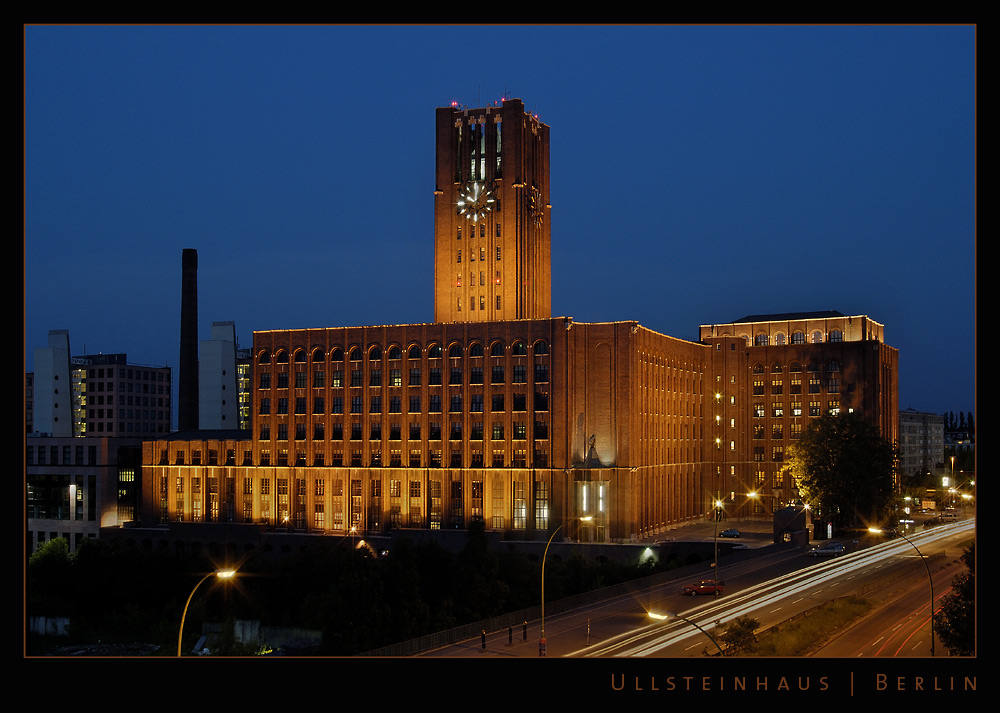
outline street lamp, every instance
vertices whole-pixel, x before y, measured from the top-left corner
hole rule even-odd
[[[547,551],[556,534],[569,522],[575,522],[573,520],[564,522],[557,527],[550,536],[544,549],[541,570],[541,627],[539,645],[539,656],[544,656],[545,646],[546,642],[545,637],[545,566]],[[588,522],[592,520],[592,516],[579,517],[578,521],[583,522]]]
[[[935,656],[934,629],[934,594],[933,579],[927,562],[927,558],[923,556],[919,549],[911,540],[898,530],[883,530],[873,527],[868,529],[872,534],[889,533],[897,535],[903,539],[914,548],[924,565],[928,578],[930,590],[930,622],[931,644],[931,656]]]
[[[677,614],[672,612],[667,612],[664,614],[657,614],[653,612],[647,612],[650,618],[658,620],[665,620],[669,617],[673,617],[681,620],[693,626],[710,639],[719,651],[720,656],[724,656],[723,651],[715,638],[696,623]]]
[[[724,503],[718,496],[714,502],[714,513],[713,518],[715,522],[714,535],[714,562],[713,566],[715,582],[719,584],[718,565],[718,525]]]
[[[183,611],[180,626],[178,638],[177,656],[181,658],[182,652],[182,640],[184,624],[188,607],[193,597],[195,592],[202,583],[213,576],[225,581],[235,577],[236,570],[218,570],[209,573],[202,577],[192,590],[188,598]]]

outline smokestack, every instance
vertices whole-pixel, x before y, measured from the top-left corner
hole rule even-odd
[[[184,249],[182,259],[181,331],[180,336],[178,429],[182,431],[199,429],[199,386],[198,341],[197,272],[197,251],[193,249]]]

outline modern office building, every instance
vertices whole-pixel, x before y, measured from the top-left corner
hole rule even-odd
[[[551,315],[548,127],[526,113],[519,99],[495,107],[438,109],[435,205],[435,319],[434,323],[257,331],[252,350],[252,431],[174,433],[144,441],[144,522],[214,522],[280,526],[307,533],[384,532],[397,528],[462,529],[475,517],[506,538],[543,540],[565,522],[567,537],[590,541],[630,541],[712,513],[718,497],[731,515],[771,511],[796,498],[794,484],[783,479],[782,455],[812,417],[852,409],[868,415],[888,438],[896,438],[896,350],[883,344],[882,326],[866,317],[824,313],[756,317],[703,327],[699,343],[669,337],[631,321],[584,323]]]
[[[900,428],[899,446],[900,456],[900,473],[903,477],[929,473],[943,464],[945,460],[945,437],[943,415],[921,412],[909,408],[899,412]]]
[[[239,397],[235,326],[232,321],[218,321],[211,324],[211,339],[201,341],[198,356],[198,372],[199,406],[198,411],[199,429],[223,429],[238,428],[239,420]]]
[[[72,551],[85,539],[97,538],[101,527],[114,527],[138,520],[141,455],[141,437],[62,437],[33,433],[26,437],[26,462],[27,550],[29,554],[40,544],[58,537],[66,537]]]
[[[26,374],[26,412],[31,414],[29,432],[61,437],[84,436],[106,437],[110,436],[141,437],[159,433],[169,433],[171,426],[171,368],[128,363],[127,354],[99,354],[70,357],[68,330],[51,330],[49,334],[49,346],[34,349],[34,371]]]
[[[127,354],[100,354],[72,357],[73,419],[74,436],[97,436],[150,437],[156,434],[169,433],[171,425],[171,368],[128,363]]]

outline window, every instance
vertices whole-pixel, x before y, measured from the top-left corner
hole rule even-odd
[[[409,372],[409,386],[417,386],[421,385],[421,368],[411,368]]]

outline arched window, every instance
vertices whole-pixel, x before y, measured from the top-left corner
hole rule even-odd
[[[763,364],[758,363],[753,366],[752,373],[757,374],[763,374],[765,371]]]
[[[511,349],[512,355],[517,356],[521,356],[526,355],[527,351],[524,343],[518,340],[512,343]]]
[[[330,358],[331,362],[338,361],[343,361],[344,356],[342,348],[336,347],[331,351]]]
[[[792,334],[792,344],[805,344],[805,337],[804,333],[800,331],[797,331]]]
[[[481,357],[485,354],[481,343],[475,342],[469,346],[469,353],[470,357]]]
[[[269,364],[271,361],[271,355],[269,350],[262,350],[258,356],[258,364]]]
[[[275,357],[275,363],[288,364],[288,352],[284,350],[277,350]]]
[[[549,353],[548,346],[547,342],[543,340],[538,340],[534,345],[534,355],[546,355]]]
[[[377,345],[372,345],[369,349],[369,359],[373,361],[380,361],[382,357],[382,352],[381,348]]]
[[[353,347],[350,352],[350,361],[362,361],[362,353],[359,347]]]
[[[793,362],[790,366],[790,372],[795,373],[800,373],[802,370],[801,364],[797,362]]]
[[[785,345],[786,341],[786,335],[780,332],[775,335],[775,345]]]
[[[389,348],[388,353],[388,359],[393,360],[397,360],[401,358],[401,351],[399,347],[394,345]]]
[[[504,356],[504,346],[501,342],[497,341],[492,344],[490,352],[491,356],[496,357],[500,357]]]
[[[835,329],[830,331],[829,338],[829,342],[843,342],[843,336],[841,330]]]
[[[457,343],[453,343],[449,348],[449,358],[457,358],[462,356],[462,350],[461,346]]]
[[[429,358],[441,358],[442,354],[442,349],[440,345],[434,343],[429,346],[428,350],[428,354]]]
[[[827,369],[832,372],[836,372],[840,370],[840,366],[839,361],[835,360],[831,360],[827,365]]]
[[[783,369],[782,365],[781,364],[776,362],[772,366],[772,370],[771,368],[772,373],[777,374],[778,374],[782,373]]]
[[[408,359],[421,359],[421,351],[418,345],[412,345],[408,351]]]
[[[822,333],[819,331],[814,331],[812,334],[812,343],[822,343],[823,339],[822,338]]]
[[[324,354],[321,348],[314,348],[312,355],[312,362],[320,362],[324,361]]]
[[[754,343],[755,346],[764,346],[768,345],[768,335],[764,333],[760,333],[755,336]]]

